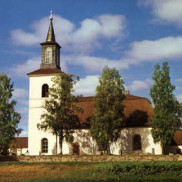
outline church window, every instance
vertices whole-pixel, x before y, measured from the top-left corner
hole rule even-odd
[[[142,149],[141,138],[141,136],[139,135],[135,135],[133,138],[133,151],[140,150]]]
[[[46,84],[45,83],[42,87],[42,97],[48,97],[49,91],[49,86]]]
[[[48,47],[47,49],[46,47],[45,54],[45,63],[48,64],[52,62],[52,48]]]
[[[41,142],[42,150],[41,148],[42,153],[48,153],[48,140],[45,138],[43,138]]]

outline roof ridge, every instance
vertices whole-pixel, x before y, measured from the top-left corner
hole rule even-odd
[[[123,100],[135,100],[144,99],[148,100],[148,98],[144,97],[137,96],[133,95],[126,95],[125,99]],[[92,99],[96,98],[94,97],[96,96],[81,96],[77,98],[79,99],[78,100]],[[131,96],[131,98],[128,98],[128,96]]]

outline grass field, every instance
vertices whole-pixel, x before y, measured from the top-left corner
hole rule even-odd
[[[38,182],[71,181],[75,182],[80,181],[128,181],[143,182],[148,181],[175,182],[182,181],[182,162],[111,162],[89,163],[74,162],[66,163],[29,163],[7,162],[0,162],[0,181],[16,181],[31,182],[29,181]]]

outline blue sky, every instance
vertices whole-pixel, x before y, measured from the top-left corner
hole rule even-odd
[[[155,64],[165,61],[169,62],[171,81],[176,87],[175,94],[179,101],[182,101],[182,75],[181,71],[182,65],[182,0],[138,0],[134,1],[122,0],[51,0],[39,0],[35,1],[15,0],[1,0],[0,13],[0,73],[5,72],[10,76],[14,85],[14,99],[18,101],[16,110],[21,113],[22,118],[19,126],[24,129],[22,136],[26,136],[28,119],[28,93],[29,81],[26,74],[39,68],[40,64],[41,48],[40,43],[45,41],[48,29],[50,10],[53,10],[53,21],[56,37],[56,41],[62,46],[61,53],[61,66],[63,71],[80,76],[80,81],[75,88],[75,94],[81,94],[87,96],[94,95],[95,89],[98,83],[98,78],[104,66],[114,67],[118,69],[121,75],[124,80],[126,89],[130,90],[131,94],[149,98],[149,91],[152,84],[152,76]]]

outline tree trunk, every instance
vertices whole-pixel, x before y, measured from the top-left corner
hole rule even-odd
[[[60,149],[60,154],[62,155],[63,154],[62,149],[63,137],[62,133],[59,137],[59,141]]]
[[[57,154],[57,133],[56,135],[56,156]]]
[[[108,142],[107,147],[107,154],[110,155],[111,154],[110,149],[110,144]]]
[[[163,144],[161,144],[162,151],[162,155],[165,155],[165,148]]]

